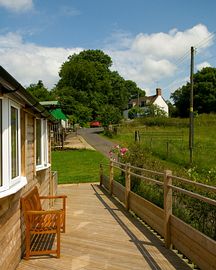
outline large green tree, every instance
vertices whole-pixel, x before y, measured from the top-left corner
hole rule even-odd
[[[216,68],[206,67],[194,74],[194,111],[197,111],[199,113],[207,113],[216,112]],[[171,93],[171,98],[174,102],[174,104],[177,110],[177,114],[181,117],[189,117],[190,95],[191,84],[187,82],[187,84],[178,89],[172,94]]]
[[[41,80],[39,80],[37,84],[32,84],[28,87],[25,89],[30,93],[39,101],[49,101],[55,99],[52,93],[46,88]]]
[[[55,89],[53,92],[63,105],[64,111],[68,114],[72,114],[76,116],[76,119],[79,119],[80,109],[77,107],[81,106],[83,111],[92,113],[86,117],[86,122],[92,119],[96,119],[103,111],[104,106],[108,104],[114,106],[121,115],[123,109],[125,109],[131,96],[135,93],[141,92],[145,94],[145,92],[138,88],[134,82],[125,80],[119,75],[117,71],[111,71],[110,68],[112,64],[112,59],[101,50],[86,50],[68,57],[68,59],[62,66],[59,73],[60,79]]]

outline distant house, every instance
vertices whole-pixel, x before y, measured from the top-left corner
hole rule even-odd
[[[157,88],[156,90],[156,94],[152,96],[148,96],[132,99],[129,101],[128,105],[128,109],[124,111],[124,117],[127,118],[128,118],[128,111],[135,106],[137,106],[141,108],[143,108],[143,112],[149,105],[155,105],[159,107],[160,109],[164,111],[167,116],[169,115],[169,111],[168,106],[166,102],[162,96],[162,92],[160,88]]]
[[[50,158],[50,123],[54,120],[48,111],[17,82],[4,68],[0,66],[0,255],[0,269],[16,269],[24,250],[24,227],[22,219],[22,213],[20,209],[20,197],[37,185],[42,195],[54,195],[54,186],[52,182]]]

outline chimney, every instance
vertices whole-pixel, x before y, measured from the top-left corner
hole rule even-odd
[[[157,96],[161,96],[161,92],[162,92],[160,88],[156,88],[156,94]]]

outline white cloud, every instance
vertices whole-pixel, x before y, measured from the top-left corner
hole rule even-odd
[[[1,61],[0,64],[25,87],[32,83],[37,83],[38,80],[42,80],[48,88],[52,88],[56,84],[59,79],[58,74],[60,68],[64,61],[66,61],[68,56],[75,53],[78,53],[83,49],[79,48],[69,48],[47,47],[38,46],[32,43],[25,43],[20,35],[16,33],[9,33],[4,36],[0,36],[0,57]]]
[[[211,64],[205,61],[206,62],[203,62],[199,64],[196,65],[197,70],[201,70],[205,67],[211,67]]]
[[[155,33],[150,35],[144,34],[140,34],[136,36],[133,42],[132,49],[134,51],[139,52],[143,54],[153,55],[155,57],[178,58],[188,50],[189,52],[190,47],[195,45],[201,41],[207,38],[210,34],[207,29],[205,25],[199,24],[190,29],[183,32],[177,31],[177,29],[173,29],[168,33]],[[203,45],[204,48],[209,46],[211,42],[210,41]]]
[[[199,47],[199,51],[207,48],[212,44],[212,40],[208,38],[211,34],[204,25],[199,24],[182,32],[174,28],[167,33],[163,33],[147,34],[141,33],[134,37],[126,33],[115,34],[103,50],[110,55],[113,61],[112,69],[118,71],[120,75],[127,79],[135,81],[139,87],[147,90],[147,94],[155,94],[155,87],[160,87],[165,88],[163,93],[167,93],[166,99],[169,99],[169,93],[181,86],[179,82],[185,81],[185,77],[189,75],[190,51],[190,47],[197,44],[203,44],[202,48]],[[68,56],[74,53],[78,53],[84,49],[82,48],[42,47],[32,43],[25,42],[20,34],[14,33],[9,33],[5,35],[0,35],[0,64],[23,85],[27,86],[31,83],[36,83],[41,79],[48,88],[52,88],[59,80],[58,73],[63,62],[66,61]],[[176,65],[185,53],[188,52],[188,58],[181,66]],[[209,65],[207,63],[200,63],[197,68]]]
[[[212,39],[209,38],[210,33],[205,25],[199,24],[184,31],[179,31],[176,29],[172,29],[167,33],[162,33],[164,32],[149,34],[141,33],[134,37],[124,35],[120,34],[119,36],[115,34],[116,40],[110,44],[107,44],[106,51],[113,59],[113,68],[119,71],[119,72],[124,78],[133,80],[141,87],[145,89],[150,89],[157,84],[157,82],[167,79],[168,80],[173,77],[173,81],[180,78],[177,78],[179,69],[179,61],[185,53],[188,53],[188,59],[189,57],[190,47],[193,46],[200,45],[199,52],[212,45]],[[120,49],[119,44],[123,45]],[[153,93],[156,90],[152,89]]]
[[[31,0],[0,0],[0,6],[1,6],[5,8],[14,12],[25,12],[25,11],[33,9],[33,1]]]

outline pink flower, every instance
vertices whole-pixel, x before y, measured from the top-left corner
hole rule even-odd
[[[122,155],[124,155],[128,150],[128,149],[124,147],[120,149],[121,156]]]
[[[113,160],[114,156],[118,158],[124,158],[124,157],[128,150],[126,147],[121,147],[118,145],[114,145],[116,146],[113,146],[109,152],[110,159],[111,157]]]

